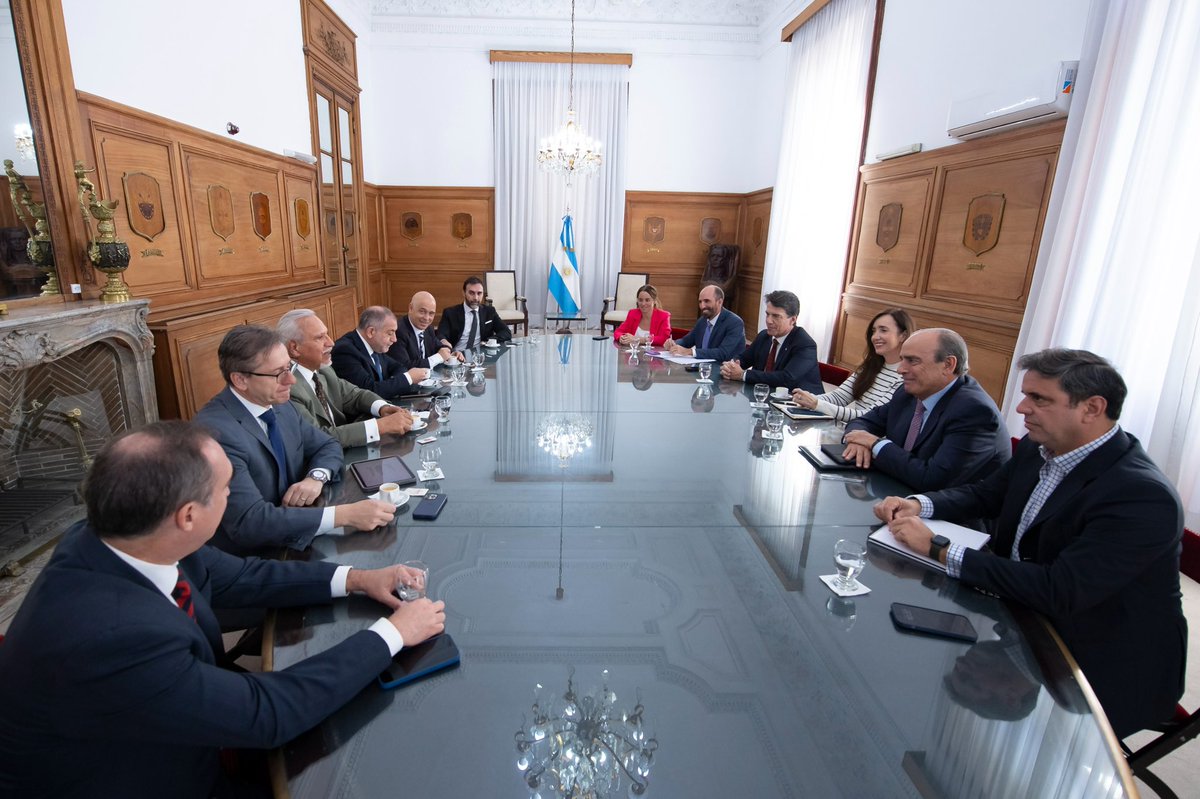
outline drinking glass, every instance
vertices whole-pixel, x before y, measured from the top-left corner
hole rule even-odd
[[[445,424],[450,412],[452,405],[452,399],[450,395],[441,395],[436,398],[434,402],[434,407],[437,419],[440,424]]]
[[[529,339],[531,344],[536,345],[541,344],[542,335],[542,331],[540,327],[532,327],[529,332]]]
[[[468,368],[464,361],[454,365],[452,369],[452,374],[454,383],[460,385],[465,384],[465,378]]]
[[[759,383],[754,385],[753,390],[753,394],[755,401],[752,407],[761,408],[766,408],[766,400],[770,392],[770,388],[767,384]]]
[[[423,473],[430,474],[436,472],[441,455],[440,447],[426,445],[421,449],[420,458]],[[424,479],[434,479],[430,477]]]
[[[473,371],[480,371],[483,369],[483,365],[485,358],[483,348],[477,346],[472,353]]]
[[[766,428],[773,437],[778,438],[783,436],[781,432],[784,422],[784,416],[782,412],[774,409],[767,412],[766,417]]]
[[[859,585],[856,578],[863,571],[866,561],[866,551],[865,546],[855,541],[841,539],[836,542],[834,550],[834,557],[838,575],[837,585],[840,589],[846,591],[853,591],[858,589]]]
[[[429,568],[421,560],[405,561],[402,565],[422,573],[412,585],[401,585],[396,588],[397,593],[402,601],[412,601],[426,596],[428,580]]]
[[[712,382],[710,378],[712,370],[712,364],[708,362],[699,363],[698,370],[701,382],[710,383]]]

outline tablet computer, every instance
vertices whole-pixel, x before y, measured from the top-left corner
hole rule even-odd
[[[350,470],[363,491],[368,494],[378,491],[380,485],[391,482],[402,486],[416,483],[417,479],[412,470],[397,456],[390,456],[381,458],[361,461],[350,464]]]
[[[823,420],[832,419],[832,416],[824,412],[817,410],[810,410],[802,408],[796,403],[789,401],[773,399],[769,400],[770,404],[779,410],[792,420]]]
[[[412,647],[405,647],[393,657],[392,662],[378,677],[378,682],[383,689],[392,689],[445,669],[457,666],[460,662],[460,653],[450,634],[442,633]]]
[[[843,458],[841,454],[845,448],[843,444],[826,444],[817,449],[806,446],[800,446],[800,452],[816,468],[821,471],[846,471],[859,472],[863,471],[853,461]]]

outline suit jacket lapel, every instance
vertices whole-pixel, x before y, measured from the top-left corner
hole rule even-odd
[[[238,399],[234,396],[231,388],[226,387],[227,396],[222,399],[234,419],[246,431],[264,448],[269,460],[275,467],[277,482],[277,489],[281,497],[287,488],[287,477],[277,460],[274,450],[266,433],[260,423]],[[287,442],[285,438],[284,443],[286,448]]]
[[[955,382],[936,404],[924,422],[913,447],[913,451],[919,449],[936,428],[945,412],[953,396],[962,388],[967,377],[957,377]],[[907,417],[904,430],[907,430],[916,408],[915,397],[912,406],[912,412]]]
[[[1128,449],[1130,445],[1129,439],[1119,430],[1114,437],[1088,456],[1067,475],[1046,501],[1030,525],[1030,531],[1061,511],[1082,490],[1095,478],[1109,469]]]

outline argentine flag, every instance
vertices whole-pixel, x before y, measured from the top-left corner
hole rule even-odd
[[[581,292],[578,265],[575,252],[572,219],[569,214],[563,217],[563,226],[557,241],[552,244],[553,255],[551,261],[548,282],[549,293],[553,296],[563,314],[574,315],[579,313],[580,307]]]

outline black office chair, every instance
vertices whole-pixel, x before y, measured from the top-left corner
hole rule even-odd
[[[1200,734],[1200,708],[1190,713],[1180,705],[1176,705],[1175,715],[1172,719],[1151,729],[1161,734],[1134,752],[1122,741],[1121,746],[1126,755],[1128,764],[1133,775],[1152,789],[1160,799],[1178,799],[1177,794],[1158,777],[1149,770],[1152,765],[1196,737]],[[1181,558],[1181,572],[1195,580],[1200,580],[1200,535],[1185,528]]]

